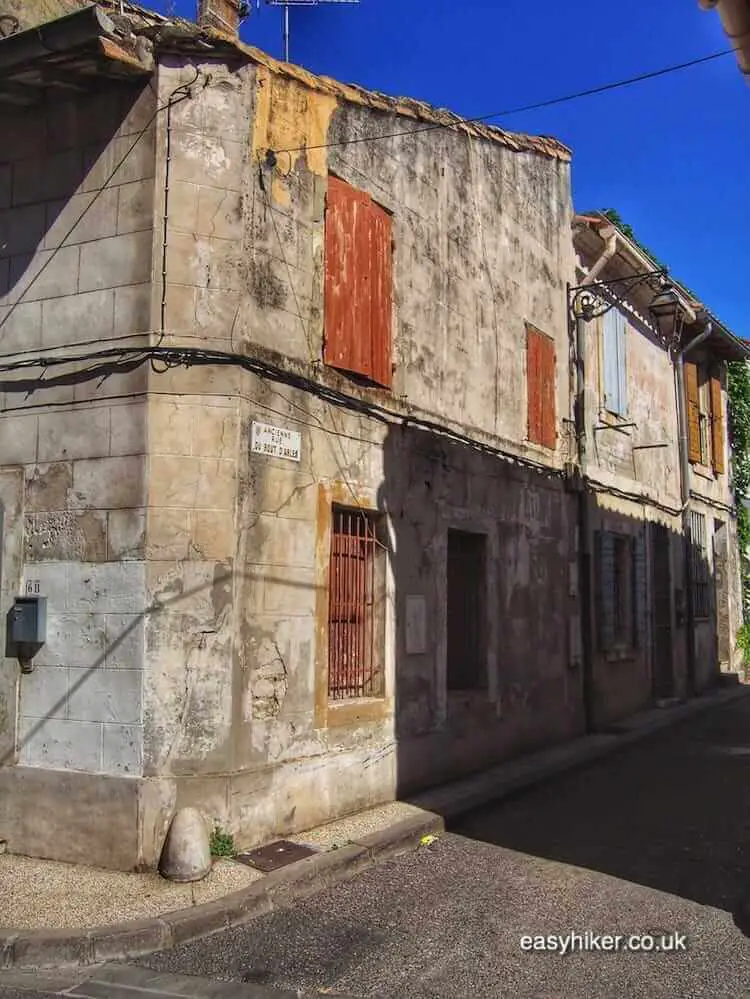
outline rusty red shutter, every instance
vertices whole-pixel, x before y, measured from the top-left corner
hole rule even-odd
[[[531,326],[527,326],[527,379],[528,401],[528,437],[530,441],[551,449],[556,447],[556,402],[555,398],[556,364],[554,343],[552,339]]]
[[[701,457],[700,413],[699,402],[698,369],[694,362],[684,361],[684,368],[687,411],[688,435],[688,458],[691,463],[700,463]]]
[[[538,333],[532,327],[527,327],[527,382],[528,404],[528,437],[531,442],[541,443],[542,430],[541,409],[540,346]]]
[[[389,215],[366,195],[335,177],[329,177],[326,215],[325,270],[325,328],[323,357],[326,364],[360,375],[384,386],[391,386],[391,287],[392,279],[391,220]]]
[[[362,252],[363,234],[367,228],[367,197],[337,178],[329,177],[325,226],[325,324],[323,357],[326,364],[345,370],[367,374],[369,348],[362,350],[363,318],[362,314],[363,278],[361,267],[357,266],[358,255]]]
[[[540,393],[541,401],[541,444],[550,449],[555,449],[557,441],[556,424],[556,401],[555,397],[556,379],[556,362],[554,341],[550,338],[542,335],[540,339],[540,361],[541,383]]]
[[[371,374],[372,380],[381,386],[390,387],[392,383],[391,341],[392,309],[392,227],[390,215],[378,205],[371,201],[369,210],[370,226],[370,284]]]

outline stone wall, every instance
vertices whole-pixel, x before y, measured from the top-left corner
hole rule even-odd
[[[20,682],[19,719],[6,712],[0,738],[6,751],[2,762],[97,773],[132,775],[142,771],[142,717],[143,615],[146,607],[145,510],[147,505],[145,371],[94,379],[82,375],[64,384],[41,384],[33,391],[16,391],[10,381],[4,387],[0,425],[2,465],[22,478],[20,494],[5,510],[4,553],[22,526],[24,555],[11,583],[4,568],[1,611],[4,616],[23,582],[37,582],[48,601],[48,638],[30,675],[20,676],[16,661],[4,659],[2,688],[11,693]],[[128,85],[104,90],[97,96],[50,103],[15,115],[3,110],[1,131],[12,138],[0,152],[0,342],[7,357],[82,354],[113,343],[130,345],[149,335],[151,324],[154,156],[153,91]]]

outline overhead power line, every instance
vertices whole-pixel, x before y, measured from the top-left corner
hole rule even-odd
[[[274,150],[275,154],[303,152],[369,142],[373,142],[445,129],[463,125],[484,123],[495,119],[554,106],[627,87],[709,62],[734,53],[734,49],[730,48],[698,58],[606,84],[538,102],[467,118],[456,116],[454,121],[437,123],[422,127],[319,144]]]
[[[102,380],[114,375],[127,373],[149,363],[161,363],[160,371],[197,366],[232,366],[251,372],[263,380],[310,393],[329,405],[374,419],[382,424],[430,432],[448,441],[466,445],[475,450],[542,473],[550,479],[563,479],[562,470],[516,453],[510,449],[473,438],[452,427],[414,412],[405,413],[353,395],[322,383],[278,364],[240,353],[188,347],[145,346],[109,348],[77,354],[33,357],[0,363],[0,389],[7,393],[23,393],[27,396],[44,388],[73,385],[98,378]],[[336,436],[346,436],[338,430]],[[5,379],[4,373],[13,376]]]

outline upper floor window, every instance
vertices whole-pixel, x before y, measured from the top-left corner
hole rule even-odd
[[[556,359],[554,342],[549,336],[527,323],[527,379],[528,413],[528,440],[550,449],[556,448],[556,406],[555,402],[556,380]]]
[[[338,178],[329,176],[325,223],[325,319],[323,360],[327,364],[381,386],[390,387],[392,383],[391,344],[392,309],[392,217],[365,193],[357,190]]]
[[[725,470],[725,425],[720,375],[718,369],[711,370],[706,363],[698,363],[685,360],[684,367],[688,430],[688,456],[691,463],[711,467],[716,474],[723,474]]]
[[[604,316],[602,342],[602,359],[604,402],[604,408],[609,412],[618,416],[626,416],[627,409],[626,321],[624,315],[615,308],[611,308]]]

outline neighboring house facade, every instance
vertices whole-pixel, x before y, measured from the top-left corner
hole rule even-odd
[[[575,216],[574,239],[579,261],[578,281],[610,282],[609,309],[589,323],[585,349],[585,474],[591,486],[590,545],[595,612],[591,619],[592,693],[594,719],[601,725],[647,704],[699,692],[716,681],[717,670],[732,671],[737,664],[736,633],[742,617],[739,565],[727,438],[726,363],[747,357],[747,347],[711,316],[710,335],[704,335],[709,320],[699,302],[676,284],[681,318],[671,350],[659,336],[648,306],[655,294],[647,282],[624,283],[621,279],[656,270],[658,265],[601,213]],[[680,398],[684,398],[684,424],[680,418]],[[700,336],[704,337],[686,352],[686,346]],[[681,462],[681,439],[687,452]]]
[[[248,844],[266,841],[484,766],[530,748],[570,738],[583,731],[574,499],[564,485],[571,414],[565,289],[573,274],[569,151],[557,142],[470,124],[414,100],[395,100],[282,65],[225,34],[141,13],[126,5],[126,17],[94,8],[0,42],[3,155],[0,328],[5,365],[0,433],[4,511],[3,615],[19,592],[39,590],[48,600],[48,636],[30,674],[6,657],[0,685],[0,834],[11,850],[123,868],[154,865],[175,807],[195,803]],[[362,137],[417,130],[375,144]]]

